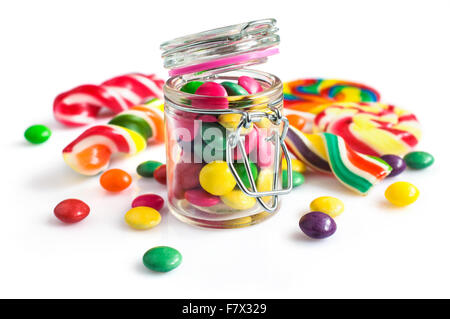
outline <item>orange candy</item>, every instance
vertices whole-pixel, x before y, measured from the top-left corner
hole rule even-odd
[[[294,127],[298,129],[298,130],[302,130],[306,123],[306,119],[303,117],[299,115],[295,114],[290,114],[286,116],[289,121],[289,124]]]
[[[111,151],[107,146],[100,144],[95,144],[83,150],[76,155],[79,166],[85,170],[93,170],[101,168],[107,164],[111,155]]]
[[[125,189],[130,185],[132,181],[132,177],[126,172],[120,169],[111,169],[106,171],[101,175],[100,179],[100,183],[103,188],[108,191],[115,192],[119,192]]]

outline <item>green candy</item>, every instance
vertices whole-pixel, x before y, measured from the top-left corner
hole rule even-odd
[[[205,82],[199,81],[191,81],[182,86],[180,90],[181,91],[186,93],[195,94],[195,93],[199,86],[200,86]]]
[[[305,179],[304,180],[304,176],[302,173],[294,171],[292,171],[292,184],[293,188],[295,188],[303,184]],[[288,186],[288,175],[286,170],[283,170],[282,175],[282,182],[283,188],[287,188]]]
[[[136,170],[138,175],[142,176],[143,177],[153,177],[153,173],[159,166],[164,165],[160,162],[156,161],[147,161],[138,165]]]
[[[236,165],[235,163],[235,168],[239,176],[246,187],[249,188],[251,187],[250,181],[246,171],[245,164],[243,163],[237,163]],[[253,163],[249,162],[253,178],[256,184],[256,180],[258,176],[258,170],[257,166]]]
[[[225,81],[220,84],[226,89],[228,96],[236,96],[249,95],[249,94],[243,87],[236,83],[232,82]]]
[[[47,127],[43,125],[34,125],[32,126],[31,126],[25,131],[24,136],[27,141],[33,144],[39,144],[43,143],[49,139],[51,135],[51,130]]]
[[[166,272],[170,271],[174,269],[180,265],[182,261],[182,256],[179,251],[173,248],[166,246],[159,246],[150,249],[144,254],[143,259],[143,264],[149,269],[158,272]]]
[[[430,166],[434,163],[434,157],[430,154],[426,152],[420,151],[414,151],[416,152],[411,152],[406,155],[405,154],[404,160],[406,164],[409,168],[416,169],[422,169],[426,168]]]
[[[152,136],[152,129],[148,123],[143,119],[137,116],[130,114],[122,114],[124,115],[119,115],[113,118],[109,123],[115,125],[129,129],[139,134],[146,140]]]
[[[226,160],[226,130],[221,124],[215,123],[203,122],[201,127],[202,147],[201,149],[198,147],[194,147],[194,151],[197,156],[207,162],[218,160]],[[199,154],[201,150],[201,154]]]

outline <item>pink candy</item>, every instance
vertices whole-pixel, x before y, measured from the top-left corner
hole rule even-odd
[[[185,192],[185,197],[187,201],[194,205],[200,206],[203,207],[208,207],[216,205],[220,202],[220,197],[212,195],[202,189],[193,189]]]
[[[261,86],[258,81],[250,77],[246,76],[240,76],[238,80],[238,84],[246,90],[249,94],[254,94],[263,91],[262,87]]]
[[[266,129],[259,129],[255,127],[258,133],[258,137],[257,158],[257,163],[259,167],[267,167],[271,166],[274,160],[274,145],[271,141],[266,141],[268,134]]]
[[[224,109],[228,108],[228,102],[227,98],[228,94],[223,86],[215,82],[205,82],[196,90],[195,94],[200,96],[193,97],[192,102],[192,106],[194,107],[208,109]],[[212,97],[214,98],[208,98],[208,96]],[[216,98],[218,97],[225,97],[223,98]]]
[[[158,211],[161,210],[164,205],[164,200],[161,196],[154,194],[145,194],[137,197],[133,200],[132,204],[132,208],[144,206],[144,207],[148,207],[153,208]]]

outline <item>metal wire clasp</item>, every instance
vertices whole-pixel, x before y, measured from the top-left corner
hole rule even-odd
[[[279,201],[277,196],[289,193],[292,189],[292,168],[290,156],[284,141],[288,130],[289,124],[287,118],[282,115],[280,109],[271,109],[271,112],[242,112],[242,117],[235,131],[230,134],[227,139],[226,158],[227,163],[240,189],[247,195],[251,197],[255,197],[259,204],[268,212],[273,212],[277,210]],[[244,137],[240,133],[242,128],[249,128],[252,123],[260,121],[265,118],[269,119],[273,124],[278,126],[283,122],[284,124],[281,136],[276,129],[271,136],[266,138],[266,141],[274,144],[275,153],[274,164],[274,177],[271,191],[259,192],[258,193],[243,142]],[[233,150],[238,147],[243,159],[251,190],[246,187],[242,181],[235,168],[233,162]],[[279,181],[280,147],[286,160],[287,166],[287,171],[288,183],[287,188],[278,188]],[[272,205],[270,206],[262,199],[267,196],[272,196]]]

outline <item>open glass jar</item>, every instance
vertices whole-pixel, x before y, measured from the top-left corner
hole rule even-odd
[[[255,70],[244,69],[243,67],[264,62],[268,56],[278,52],[279,37],[276,33],[275,20],[267,19],[216,29],[162,43],[164,63],[172,76],[164,86],[165,102],[166,142],[169,210],[178,218],[194,225],[216,228],[236,228],[258,223],[278,211],[280,204],[279,196],[288,193],[292,188],[291,162],[284,140],[288,127],[288,121],[283,115],[283,104],[282,83],[276,76]],[[244,78],[259,84],[257,92],[234,94],[228,90],[222,94],[199,94],[199,86],[207,83],[225,87],[225,83],[233,87]],[[281,162],[283,154],[287,164],[286,175],[283,188]],[[190,82],[198,91],[185,89]]]

